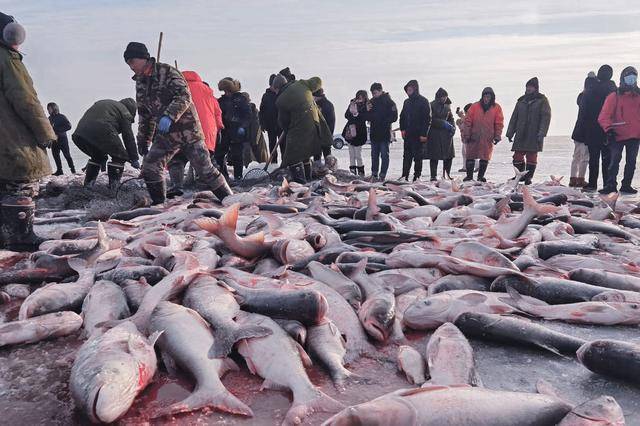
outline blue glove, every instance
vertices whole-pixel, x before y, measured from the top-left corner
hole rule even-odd
[[[455,127],[450,123],[446,121],[444,121],[444,127],[447,131],[451,132],[455,132]]]
[[[131,161],[131,166],[136,169],[140,169],[140,164],[138,160],[133,160],[135,161]]]
[[[170,117],[165,115],[159,120],[158,125],[158,131],[159,133],[164,134],[168,133],[173,122],[171,118]]]
[[[245,129],[243,127],[239,127],[237,131],[237,136],[240,137],[244,137],[246,133]]]

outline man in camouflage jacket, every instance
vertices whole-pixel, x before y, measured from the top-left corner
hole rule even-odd
[[[220,200],[232,193],[225,179],[212,164],[204,142],[204,137],[200,122],[186,81],[180,72],[175,68],[151,58],[145,45],[141,43],[130,42],[124,53],[124,59],[135,74],[133,78],[136,82],[136,97],[139,117],[137,143],[140,155],[144,156],[141,175],[144,179],[148,190],[154,204],[162,204],[165,200],[166,187],[163,174],[169,160],[179,151],[187,157],[199,177]]]

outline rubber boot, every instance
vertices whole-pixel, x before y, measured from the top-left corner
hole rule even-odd
[[[484,176],[488,167],[488,161],[484,160],[480,160],[479,165],[479,167],[477,179],[479,182],[486,182],[486,178]]]
[[[111,190],[115,190],[119,184],[124,171],[124,165],[122,164],[110,162],[107,166],[107,172],[109,181],[108,185]]]
[[[169,173],[171,185],[169,189],[166,194],[166,198],[171,199],[183,195],[184,173],[184,165],[181,163],[177,163],[169,165]]]
[[[101,165],[102,164],[90,161],[86,164],[85,174],[84,187],[89,187],[94,185],[101,170]]]
[[[475,160],[467,160],[465,166],[466,171],[466,175],[463,181],[472,181],[473,179]]]
[[[64,174],[62,170],[61,169],[57,169],[53,174],[53,176],[60,176]]]
[[[523,162],[516,162],[514,161],[513,163],[513,167],[517,169],[519,172],[523,172],[525,169],[525,163]],[[515,179],[515,176],[514,177]]]
[[[568,186],[571,187],[577,187],[577,179],[579,178],[571,177],[570,178]]]
[[[350,166],[349,169],[351,173],[351,174],[356,175],[357,175],[357,167],[355,166]]]
[[[364,166],[358,166],[357,169],[357,174],[360,176],[364,177],[365,175],[365,170]]]
[[[216,181],[219,185],[216,189],[212,190],[215,196],[221,201],[226,197],[232,195],[233,193],[227,181],[223,175],[219,175]]]
[[[311,181],[313,177],[312,174],[312,170],[313,170],[312,166],[312,162],[310,160],[308,161],[303,163],[305,178],[307,181]]]
[[[33,231],[33,224],[35,208],[35,204],[30,197],[8,197],[0,206],[0,240],[3,244],[5,249],[13,251],[36,251],[42,242],[47,240],[37,236]]]
[[[528,173],[523,177],[525,186],[526,185],[530,185],[532,182],[533,177],[537,166],[536,164],[526,164],[526,169]]]
[[[430,171],[430,181],[438,181],[437,176],[438,160],[433,160],[433,159],[429,161]]]
[[[289,166],[289,170],[292,176],[292,180],[301,184],[305,184],[307,183],[305,178],[304,167],[303,163],[301,162],[293,165]]]
[[[163,204],[166,199],[166,189],[165,180],[153,182],[146,182],[147,189],[152,201],[152,205],[156,205]]]

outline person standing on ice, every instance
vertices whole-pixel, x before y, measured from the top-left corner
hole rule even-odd
[[[481,100],[470,106],[465,116],[462,133],[463,143],[466,148],[466,161],[465,166],[466,172],[466,176],[463,181],[473,181],[474,168],[476,160],[480,160],[477,178],[478,182],[486,182],[485,174],[492,156],[494,145],[501,141],[504,124],[504,119],[501,106],[495,101],[496,97],[492,87],[487,87],[482,91]]]
[[[281,167],[288,167],[294,181],[304,183],[311,178],[312,168],[310,158],[321,153],[323,146],[332,145],[332,135],[326,122],[313,98],[313,93],[322,88],[322,81],[318,76],[305,80],[296,80],[288,81],[283,75],[279,74],[274,79],[273,86],[278,94],[276,105],[278,109],[278,121],[285,135],[284,140],[286,147],[283,157]]]
[[[166,186],[163,174],[167,164],[178,151],[182,151],[193,167],[199,179],[221,200],[232,193],[224,177],[212,164],[206,146],[203,131],[185,79],[177,69],[167,64],[156,62],[155,58],[151,58],[145,44],[131,41],[124,52],[124,59],[135,74],[133,78],[136,83],[136,95],[139,117],[137,142],[140,155],[144,156],[141,175],[144,179],[153,204],[161,204],[165,202],[166,194]]]
[[[0,247],[11,251],[35,251],[44,240],[33,233],[33,225],[35,205],[32,199],[37,193],[39,187],[38,180],[43,177],[52,174],[46,151],[56,139],[56,135],[46,115],[34,89],[32,80],[22,61],[23,56],[18,49],[25,39],[27,31],[11,16],[0,13],[0,144],[2,148],[0,152]]]
[[[513,153],[513,166],[521,172],[528,171],[521,179],[527,185],[531,184],[537,165],[538,153],[543,151],[543,144],[549,128],[551,117],[551,110],[549,102],[545,95],[539,93],[539,83],[537,77],[532,77],[526,84],[525,94],[518,99],[510,120],[506,136],[513,144],[512,149]]]
[[[72,174],[75,174],[75,167],[69,149],[69,145],[67,133],[71,128],[71,124],[65,115],[61,114],[59,110],[59,106],[55,103],[52,102],[47,105],[47,110],[49,114],[49,120],[56,134],[57,138],[56,142],[52,145],[51,150],[56,166],[56,171],[52,174],[59,176],[64,174],[60,154],[63,154]]]
[[[450,173],[453,160],[455,153],[453,142],[453,137],[455,133],[455,123],[452,111],[450,106],[451,102],[445,89],[439,88],[435,95],[435,99],[430,104],[432,119],[427,139],[428,141],[424,148],[425,158],[430,160],[430,181],[437,181],[437,170],[439,161],[443,160],[443,178],[447,179],[451,179]]]
[[[404,102],[400,117],[400,128],[403,140],[404,147],[403,154],[403,170],[400,180],[404,179],[408,181],[412,163],[414,164],[414,176],[413,181],[420,179],[422,170],[423,146],[427,141],[427,137],[431,121],[431,115],[429,102],[424,96],[420,95],[418,82],[415,80],[411,80],[403,87],[408,97]]]
[[[595,72],[590,72],[585,80],[583,91],[579,94],[577,99],[578,109],[578,115],[571,138],[574,142],[574,150],[572,158],[569,187],[584,187],[586,184],[585,180],[586,170],[589,163],[589,151],[586,142],[586,123],[585,116],[584,99],[594,88],[598,82]]]
[[[244,146],[249,140],[249,129],[251,118],[251,107],[249,102],[245,96],[240,92],[241,88],[240,82],[230,77],[224,77],[218,84],[218,89],[224,93],[218,100],[222,111],[222,119],[224,128],[221,134],[221,140],[215,155],[216,161],[224,176],[228,178],[227,165],[227,154],[234,169],[234,177],[236,181],[241,180],[243,175],[243,152]]]
[[[119,101],[107,99],[95,102],[84,114],[78,123],[72,137],[74,144],[90,158],[85,169],[84,187],[89,187],[95,183],[103,164],[111,157],[111,161],[106,165],[110,188],[114,189],[121,180],[125,164],[128,160],[134,168],[139,169],[139,159],[132,127],[136,113],[136,102],[131,97]]]
[[[365,116],[370,125],[371,155],[371,164],[372,180],[379,180],[384,181],[388,172],[389,162],[389,146],[391,142],[391,125],[398,120],[398,113],[396,105],[388,93],[383,91],[383,87],[381,83],[375,82],[370,87],[372,98],[367,104],[367,109]]]
[[[313,93],[314,100],[319,108],[321,113],[325,120],[329,129],[331,135],[333,136],[335,129],[335,109],[333,103],[327,99],[323,89],[319,89],[319,90]],[[327,145],[322,147],[322,155],[318,155],[314,156],[314,160],[318,163],[321,159],[321,157],[327,158],[331,153],[331,145]]]
[[[624,173],[619,192],[626,194],[637,194],[638,191],[631,186],[635,170],[640,141],[640,89],[637,84],[638,72],[634,67],[630,66],[624,69],[621,74],[619,88],[607,97],[598,118],[599,123],[607,136],[610,155],[610,163],[608,171],[608,180],[600,193],[605,194],[617,191],[617,176],[624,148],[626,153]]]
[[[613,75],[613,70],[610,66],[605,64],[600,67],[597,73],[597,82],[594,88],[584,95],[582,100],[584,110],[585,142],[588,147],[589,153],[589,171],[588,184],[582,189],[585,191],[596,191],[598,187],[598,181],[601,161],[602,170],[603,188],[606,184],[608,179],[608,171],[610,160],[609,150],[606,145],[607,143],[607,138],[598,121],[599,115],[602,109],[604,102],[608,95],[616,91],[617,87],[611,79]]]
[[[470,103],[464,106],[462,110],[457,106],[456,113],[458,117],[455,122],[457,127],[460,131],[461,139],[462,143],[461,144],[462,166],[457,172],[466,172],[466,163],[467,155],[466,151],[467,145],[463,142],[465,141],[464,130],[464,121],[467,113],[472,104]]]
[[[267,133],[269,144],[269,152],[273,151],[277,143],[278,138],[282,132],[278,124],[278,113],[276,105],[277,93],[273,86],[273,82],[277,74],[271,74],[269,81],[269,85],[262,97],[259,109],[259,118],[262,131],[266,131]],[[276,164],[278,163],[278,154],[276,150],[271,163]],[[279,149],[283,155],[285,150],[285,145],[281,142]]]
[[[205,83],[197,72],[193,71],[183,71],[182,74],[187,82],[202,128],[204,134],[206,147],[210,157],[215,150],[218,134],[222,127],[222,112],[217,100],[212,89]],[[188,161],[187,157],[180,151],[171,160],[168,165],[168,169],[171,181],[171,187],[167,192],[167,198],[183,195],[184,175],[185,166]]]
[[[362,156],[362,146],[367,142],[367,130],[365,114],[368,101],[368,96],[366,90],[358,90],[354,99],[352,99],[344,115],[347,122],[343,130],[342,135],[345,139],[348,145],[350,161],[350,165],[349,170],[355,175],[364,176],[365,172]]]

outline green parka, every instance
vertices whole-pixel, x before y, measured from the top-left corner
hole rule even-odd
[[[313,98],[312,93],[323,87],[320,77],[313,77],[308,80],[296,80],[284,86],[279,93],[276,103],[278,110],[278,120],[280,126],[286,134],[286,147],[282,163],[282,167],[293,165],[306,160],[313,156],[321,153],[322,147],[330,146],[332,142],[332,137],[328,126]]]
[[[100,152],[106,153],[113,158],[132,161],[138,160],[138,155],[136,141],[132,130],[132,126],[136,113],[136,102],[131,97],[118,101],[108,99],[98,101],[91,106],[85,113],[78,123],[73,136],[79,136]]]
[[[51,174],[51,170],[46,150],[38,146],[38,142],[43,143],[57,138],[45,114],[33,85],[32,79],[22,61],[22,54],[0,43],[0,180],[12,182],[34,182],[44,176]]]
[[[519,98],[512,114],[506,134],[507,139],[515,137],[511,151],[540,152],[543,150],[543,141],[547,134],[549,128],[551,117],[551,110],[549,102],[545,95],[537,93],[531,97],[525,95]]]

